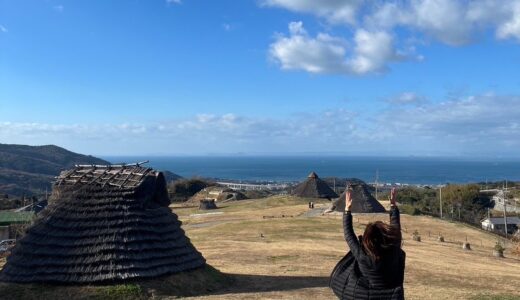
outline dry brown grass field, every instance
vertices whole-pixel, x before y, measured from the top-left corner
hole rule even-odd
[[[181,294],[195,295],[191,299],[335,299],[328,286],[328,278],[333,267],[348,249],[342,235],[341,216],[310,213],[305,200],[284,196],[278,196],[264,199],[239,201],[223,204],[216,210],[202,212],[195,208],[171,206],[183,222],[183,227],[198,250],[202,252],[209,264],[224,273],[206,288],[202,288],[195,273],[186,278],[174,276],[163,279],[127,285],[70,287],[0,284],[0,298],[8,292],[20,299],[69,298],[101,299],[108,298],[174,298],[179,285],[187,286],[190,291],[182,290]],[[497,239],[494,235],[464,225],[423,216],[402,215],[404,242],[403,247],[407,254],[405,280],[405,294],[407,299],[520,299],[520,257],[513,255],[508,248],[503,259],[492,257],[492,249]],[[354,215],[356,233],[361,234],[366,223],[378,219],[387,220],[387,214]],[[412,241],[411,234],[415,229],[421,234],[422,242]],[[472,251],[462,250],[461,243],[466,240],[471,244]],[[330,204],[326,201],[318,201],[315,208],[324,208]],[[438,242],[436,237],[440,233],[446,238],[444,243]]]

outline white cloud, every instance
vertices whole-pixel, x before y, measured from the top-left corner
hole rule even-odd
[[[230,24],[228,23],[224,23],[223,22],[222,27],[225,31],[231,31],[233,28],[234,27]]]
[[[368,115],[343,109],[335,109],[314,113],[302,113],[282,118],[265,118],[242,116],[234,114],[201,114],[188,118],[152,123],[130,123],[97,125],[0,122],[0,139],[5,143],[38,144],[57,144],[84,152],[120,154],[138,154],[158,152],[169,154],[178,153],[199,154],[203,153],[262,152],[294,153],[299,152],[338,152],[360,154],[368,153],[375,154],[423,155],[436,154],[510,155],[518,157],[518,150],[520,146],[520,95],[506,95],[484,94],[441,102],[424,102],[420,105],[392,105],[375,114]],[[398,96],[403,103],[412,102],[421,97],[411,91]]]
[[[61,13],[64,12],[65,9],[63,5],[57,5],[53,6],[53,9],[57,12]]]
[[[400,26],[422,34],[425,36],[449,45],[460,46],[474,41],[476,33],[489,29],[494,29],[498,38],[520,38],[520,0],[509,1],[504,5],[505,1],[487,0],[461,1],[445,0],[409,0],[407,1],[392,1],[380,3],[370,12],[362,16],[365,22],[364,26],[368,26],[390,30]]]
[[[509,18],[499,24],[497,31],[497,36],[502,39],[514,38],[520,41],[520,1],[516,1],[511,8],[511,14]]]
[[[166,3],[169,4],[182,4],[182,0],[166,0]]]
[[[393,97],[388,98],[387,101],[389,103],[399,105],[416,105],[425,103],[426,101],[425,97],[413,92],[403,92]]]
[[[326,34],[319,34],[315,37],[310,37],[303,27],[301,22],[293,22],[289,24],[290,36],[279,35],[274,43],[270,47],[270,54],[273,59],[280,63],[282,69],[291,70],[303,70],[313,73],[342,73],[346,66],[345,58],[347,45],[343,39],[334,37]]]
[[[123,154],[151,153],[147,147],[159,148],[164,147],[163,152],[176,153],[183,150],[193,153],[207,153],[208,149],[212,152],[236,152],[237,149],[247,151],[260,151],[297,150],[298,145],[308,149],[318,150],[322,145],[336,143],[336,136],[355,137],[354,113],[339,109],[315,114],[301,114],[279,119],[270,118],[253,118],[231,114],[218,115],[212,114],[201,114],[185,120],[173,120],[151,124],[130,123],[97,125],[0,122],[0,138],[3,142],[29,144],[57,144],[62,146],[82,144],[88,152]],[[339,123],[330,122],[333,118]],[[72,149],[80,148],[73,145]]]
[[[435,150],[457,149],[462,152],[478,155],[487,154],[503,154],[519,156],[517,150],[520,145],[520,96],[513,96],[485,94],[455,100],[428,104],[415,107],[395,107],[380,115],[376,121],[379,127],[379,131],[383,131],[388,134],[386,138],[403,144],[403,149],[421,148],[426,152],[428,148]]]
[[[393,39],[391,35],[383,31],[370,32],[363,29],[360,29],[356,31],[354,38],[355,44],[354,55],[349,64],[351,71],[356,74],[364,74],[374,72],[379,72],[385,70],[387,65],[389,62],[399,60],[399,56],[395,50],[393,44]]]
[[[394,51],[392,36],[382,31],[370,32],[362,29],[355,31],[354,44],[351,48],[348,42],[342,38],[319,32],[315,37],[310,36],[305,29],[302,22],[290,22],[289,27],[289,36],[277,35],[275,42],[270,45],[270,57],[279,63],[282,69],[291,70],[302,70],[312,73],[364,74],[381,72],[386,69],[388,63],[403,58]]]
[[[308,13],[313,14],[326,19],[330,22],[335,24],[340,23],[355,24],[356,20],[356,14],[363,1],[361,0],[322,0],[318,1],[312,0],[265,0],[261,2],[263,6],[278,7],[285,8],[295,12]]]
[[[465,8],[460,2],[449,0],[424,0],[420,1],[412,1],[410,6],[409,15],[403,20],[402,25],[418,29],[428,35],[444,43],[451,45],[461,45],[467,43],[471,40],[472,26],[466,21]]]
[[[491,30],[498,39],[512,39],[520,42],[520,0],[501,1],[497,0],[402,0],[384,1],[380,0],[368,1],[331,0],[323,1],[297,0],[265,0],[260,3],[268,7],[277,7],[300,13],[309,13],[326,20],[332,25],[341,25],[350,29],[353,35],[335,36],[333,42],[323,41],[320,37],[332,37],[327,33],[321,33],[315,37],[310,37],[299,23],[291,23],[290,37],[279,36],[276,42],[270,48],[271,54],[280,64],[283,69],[299,69],[314,73],[345,73],[364,74],[384,71],[390,61],[399,61],[399,54],[410,57],[412,53],[420,62],[424,56],[414,54],[417,43],[409,43],[413,40],[418,41],[434,41],[453,46],[461,46],[478,41],[482,34]],[[305,52],[304,47],[317,51],[315,55]],[[355,50],[345,47],[344,44],[352,44]],[[331,63],[337,66],[332,68]],[[399,49],[409,49],[404,51]]]
[[[5,33],[9,32],[8,31],[8,29],[2,25],[0,23],[0,32]]]

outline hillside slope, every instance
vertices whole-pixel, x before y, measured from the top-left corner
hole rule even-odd
[[[75,286],[0,283],[0,295],[14,295],[14,299],[100,299],[111,298],[138,299],[176,299],[182,295],[196,296],[191,299],[336,299],[328,286],[330,273],[335,265],[348,249],[343,237],[341,215],[308,214],[308,205],[297,198],[285,196],[274,196],[269,198],[223,203],[217,211],[205,212],[176,203],[171,206],[182,222],[182,226],[191,241],[207,260],[209,265],[215,267],[223,273],[212,272],[212,281],[198,273],[176,275],[123,284]],[[511,244],[506,245],[505,259],[492,257],[492,249],[497,239],[495,235],[458,223],[445,221],[425,216],[412,216],[403,214],[401,222],[403,227],[404,249],[407,254],[405,274],[405,299],[435,300],[439,299],[504,300],[520,299],[519,280],[520,257],[511,251]],[[356,233],[361,233],[368,222],[389,219],[386,214],[356,214],[354,218]],[[326,200],[316,200],[316,210],[322,210],[331,204]],[[412,241],[411,235],[416,229],[422,236],[422,242]],[[466,240],[470,242],[473,250],[467,251],[463,250],[460,243]],[[445,242],[437,242],[437,236],[440,232],[445,238]],[[6,259],[0,258],[0,268]]]
[[[284,196],[276,196],[258,200],[247,200],[223,204],[218,212],[205,214],[193,208],[173,207],[173,211],[178,214],[184,229],[198,250],[202,252],[210,265],[237,278],[237,287],[215,294],[208,293],[196,299],[335,299],[327,285],[330,273],[335,265],[348,249],[342,233],[342,220],[340,215],[307,214],[308,208],[307,203],[301,204],[300,200]],[[404,244],[403,248],[407,254],[405,277],[405,289],[406,299],[470,299],[474,300],[495,299],[520,299],[520,275],[517,271],[520,267],[520,256],[511,252],[512,246],[509,242],[503,259],[492,257],[492,250],[498,236],[459,223],[446,221],[426,216],[412,216],[402,214],[402,220]],[[367,223],[379,220],[387,221],[389,216],[385,214],[355,214],[354,219],[356,233],[361,234]],[[415,229],[422,235],[422,242],[413,241],[411,237]],[[471,243],[472,251],[465,251],[460,244],[466,240]],[[316,210],[328,207],[330,203],[316,203]],[[437,242],[439,232],[445,237],[445,243]]]
[[[14,195],[31,195],[45,190],[50,188],[53,177],[57,175],[63,170],[71,167],[75,164],[110,164],[106,161],[92,156],[75,153],[54,145],[36,146],[0,144],[0,193]]]

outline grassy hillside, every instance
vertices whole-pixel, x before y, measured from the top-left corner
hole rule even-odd
[[[173,208],[183,221],[185,230],[198,250],[202,252],[210,264],[225,273],[231,274],[243,281],[243,287],[236,287],[223,295],[206,295],[196,299],[335,299],[327,285],[330,273],[337,262],[346,252],[348,248],[343,238],[341,216],[314,214],[308,214],[307,200],[279,196],[258,200],[245,200],[216,210],[221,214],[203,214],[192,208]],[[402,215],[404,249],[407,253],[405,285],[406,299],[520,299],[519,280],[520,257],[511,252],[511,245],[507,245],[504,260],[492,257],[492,249],[497,239],[495,235],[458,223],[450,222],[424,216]],[[366,223],[377,220],[387,220],[387,214],[366,214],[354,216],[356,233],[361,234]],[[422,242],[414,242],[411,237],[415,229],[421,234]],[[461,243],[467,239],[473,250],[462,250]],[[316,204],[317,209],[329,206],[325,201]],[[445,243],[437,242],[439,232],[445,237]]]
[[[276,196],[265,199],[223,203],[220,209],[208,212],[178,205],[171,207],[183,222],[183,227],[190,239],[211,265],[221,271],[199,272],[119,285],[93,285],[78,287],[71,286],[19,285],[0,283],[0,293],[15,295],[20,299],[24,298],[37,299],[44,290],[46,298],[59,299],[104,299],[111,295],[115,298],[135,299],[160,298],[172,299],[180,295],[190,296],[194,299],[335,299],[328,286],[328,278],[333,267],[348,249],[342,235],[340,215],[322,215],[319,210],[329,205],[328,201],[315,201],[317,209],[310,214],[307,205],[308,200],[284,196]],[[423,216],[402,215],[404,246],[407,255],[405,275],[405,289],[406,299],[471,299],[475,300],[494,299],[520,299],[519,280],[520,257],[512,253],[510,244],[506,245],[505,258],[501,259],[491,256],[497,237],[493,235],[464,225]],[[354,216],[355,231],[360,234],[367,222],[388,219],[386,214],[364,215]],[[412,241],[411,236],[415,229],[421,234],[422,242]],[[472,251],[462,250],[461,243],[467,239],[471,244]],[[438,232],[444,236],[445,243],[437,242]],[[193,278],[200,278],[190,284]],[[205,280],[209,280],[208,285],[203,284]]]
[[[43,191],[50,186],[53,177],[59,174],[62,170],[70,168],[75,164],[108,164],[109,162],[92,156],[75,153],[53,145],[35,146],[0,144],[0,193],[15,195],[29,195]]]

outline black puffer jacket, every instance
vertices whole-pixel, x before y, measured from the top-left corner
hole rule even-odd
[[[337,297],[341,299],[372,300],[404,300],[404,295],[403,286],[405,262],[405,253],[397,246],[386,255],[377,261],[372,260],[363,250],[360,242],[355,235],[352,226],[352,214],[349,212],[344,214],[343,221],[345,238],[351,249],[343,259],[341,259],[335,267],[330,277],[329,286]],[[400,229],[400,218],[398,208],[392,208],[390,214],[390,223]]]
[[[400,248],[396,247],[392,249],[378,261],[374,260],[364,252],[360,243],[353,230],[352,215],[350,212],[346,212],[343,216],[344,235],[350,249],[357,262],[360,272],[368,281],[370,289],[389,289],[404,285],[405,253]],[[390,211],[390,225],[397,226],[400,230],[400,216],[398,208],[394,206]]]

